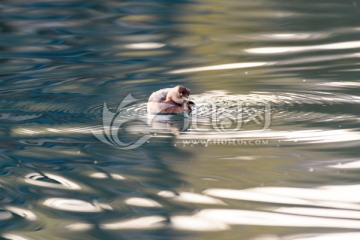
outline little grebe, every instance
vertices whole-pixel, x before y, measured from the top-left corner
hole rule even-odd
[[[147,112],[152,114],[163,113],[168,113],[177,114],[186,112],[190,112],[195,104],[191,101],[188,98],[190,94],[190,90],[183,86],[180,85],[173,88],[169,88],[161,89],[157,91],[152,93],[149,98],[147,105]]]

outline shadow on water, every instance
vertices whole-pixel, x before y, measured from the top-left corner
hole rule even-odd
[[[359,50],[358,1],[341,2],[329,0],[305,4],[301,1],[196,1],[39,1],[5,0],[0,3],[0,182],[0,214],[1,238],[8,239],[249,239],[293,240],[308,239],[359,239],[359,139]],[[189,87],[197,107],[190,116],[158,116],[150,122],[145,110],[147,98],[153,91],[180,84]],[[139,101],[124,108],[119,107],[129,94]],[[124,150],[124,146],[130,146],[139,139],[146,139],[131,149]],[[104,116],[105,102],[109,114]]]

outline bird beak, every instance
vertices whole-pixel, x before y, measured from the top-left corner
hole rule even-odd
[[[187,98],[183,96],[182,95],[182,99],[187,102],[191,101]]]

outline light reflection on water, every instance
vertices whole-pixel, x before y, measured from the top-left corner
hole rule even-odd
[[[348,49],[352,49],[352,48],[356,49],[360,47],[360,41],[355,41],[351,42],[347,42],[330,44],[320,45],[301,47],[288,47],[268,48],[264,48],[246,49],[245,51],[250,52],[248,53],[263,54],[281,53],[298,52],[308,51],[321,50],[331,50]],[[357,57],[357,54],[352,55]]]
[[[317,1],[305,4],[301,1],[209,1],[135,1],[131,2],[105,1],[41,1],[5,0],[0,3],[0,159],[0,213],[1,237],[7,239],[217,239],[286,240],[359,239],[360,218],[359,197],[359,103],[359,10],[357,1],[341,2],[333,0]],[[145,102],[152,91],[181,84],[191,89],[191,98],[198,106],[188,118],[162,116],[149,122]],[[140,101],[123,110],[122,120],[130,120],[119,130],[123,141],[130,142],[145,134],[151,134],[149,141],[133,150],[124,150],[106,145],[93,136],[104,131],[102,117],[104,101],[114,112],[128,93]],[[250,103],[258,107],[267,104],[271,107],[263,111],[271,116],[271,123],[265,130],[254,121],[240,122],[252,114],[246,111],[237,122],[241,129],[233,129],[226,121],[219,125],[215,113],[220,109],[233,110]]]

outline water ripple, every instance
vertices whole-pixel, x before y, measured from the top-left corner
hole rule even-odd
[[[25,182],[26,182],[33,185],[45,187],[69,189],[80,190],[81,188],[79,185],[74,182],[69,180],[64,177],[53,174],[47,173],[40,174],[38,173],[30,173],[25,176]]]
[[[96,203],[91,203],[81,200],[76,199],[60,198],[49,198],[45,200],[44,199],[43,204],[48,207],[60,210],[78,212],[89,212],[87,213],[96,212],[101,212],[105,210],[103,209],[111,209],[110,205],[104,204]]]
[[[240,190],[230,189],[208,189],[204,191],[204,194],[216,197],[228,198],[233,199],[251,201],[265,202],[287,204],[297,205],[314,206],[359,210],[360,208],[357,204],[360,200],[359,196],[353,194],[359,191],[359,185],[350,185],[348,186],[323,186],[315,189],[297,188],[275,187],[266,187]]]
[[[163,222],[167,219],[161,216],[149,216],[147,217],[143,217],[126,220],[122,221],[107,223],[102,224],[101,227],[104,229],[110,230],[119,229],[155,229],[160,228],[164,226]]]
[[[360,41],[353,41],[349,42],[344,42],[328,44],[319,45],[311,46],[306,46],[300,47],[302,46],[290,47],[276,47],[258,48],[246,49],[247,52],[255,54],[265,54],[282,53],[297,52],[301,52],[319,50],[330,50],[351,49],[355,49],[360,48]]]
[[[304,2],[300,0],[288,2],[278,0],[268,1],[151,1],[19,0],[2,0],[0,23],[0,168],[1,238],[19,240],[52,239],[206,239],[272,239],[281,240],[359,239],[359,162],[358,151],[360,139],[359,116],[359,7],[357,1],[339,1],[333,0]],[[174,118],[166,116],[149,123],[145,102],[151,92],[180,84],[190,88],[196,107],[190,115]],[[149,134],[149,141],[130,152],[99,142],[93,135],[110,129],[103,121],[111,123],[113,118],[126,123],[115,131],[125,142]],[[261,114],[269,114],[272,123],[264,129],[250,118],[254,109]],[[141,101],[117,111],[118,103],[129,93]],[[104,101],[114,115],[103,119]],[[240,109],[245,110],[241,119],[234,119],[231,114]],[[267,145],[250,145],[263,140]],[[230,128],[241,123],[238,129]]]

